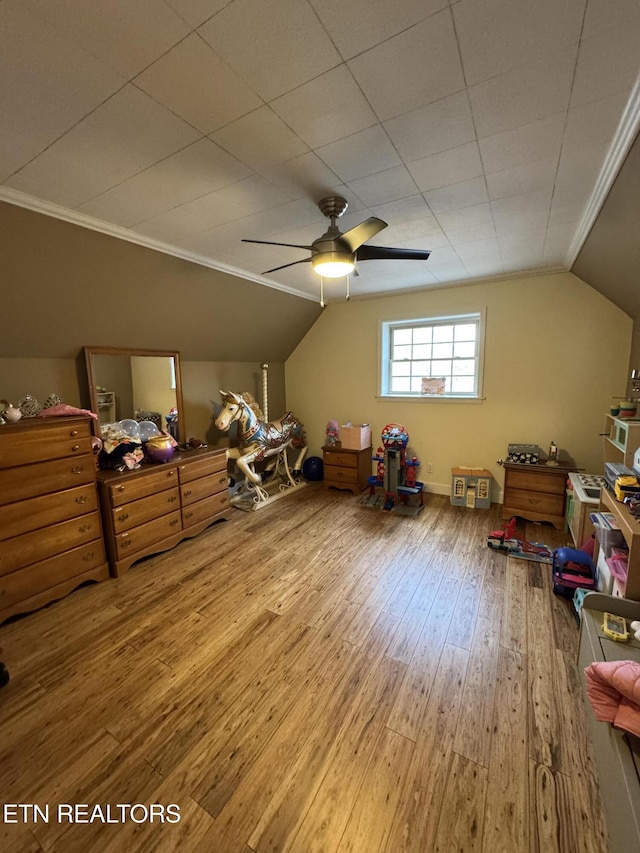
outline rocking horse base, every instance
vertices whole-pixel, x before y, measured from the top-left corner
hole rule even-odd
[[[256,511],[307,486],[307,482],[303,480],[293,482],[277,477],[257,486],[243,484],[230,500],[230,505],[246,512]]]

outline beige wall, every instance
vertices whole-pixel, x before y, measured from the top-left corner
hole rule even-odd
[[[583,468],[593,472],[602,471],[601,433],[610,397],[624,391],[633,323],[627,315],[571,273],[503,280],[404,295],[330,304],[286,362],[287,404],[305,424],[312,453],[319,456],[327,420],[371,422],[375,449],[383,426],[391,421],[404,424],[410,435],[410,449],[423,463],[418,474],[432,492],[450,493],[450,467],[461,465],[491,469],[501,492],[504,472],[495,461],[506,456],[508,442],[536,443],[546,450],[552,439]],[[470,312],[486,309],[484,400],[480,403],[433,401],[384,401],[375,398],[378,392],[379,322]]]

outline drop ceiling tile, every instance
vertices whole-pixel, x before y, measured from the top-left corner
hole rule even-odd
[[[94,111],[22,170],[21,174],[24,178],[43,182],[43,187],[62,183],[61,175],[55,174],[60,170],[65,172],[64,185],[68,192],[77,195],[78,201],[85,201],[194,142],[198,136],[197,132],[132,85],[128,85]]]
[[[521,214],[536,213],[546,213],[549,208],[553,190],[553,186],[541,189],[537,189],[523,193],[491,201],[491,206],[495,222],[499,219],[504,219],[508,220],[509,217]]]
[[[289,92],[271,103],[274,110],[310,147],[315,148],[346,137],[376,124],[376,117],[346,67],[342,65]]]
[[[163,242],[171,244],[179,243],[189,236],[206,230],[202,221],[190,215],[179,207],[156,215],[136,226],[136,231]]]
[[[443,99],[427,106],[408,112],[396,118],[384,122],[384,127],[392,141],[405,161],[413,161],[475,140],[476,135],[468,97],[465,91]]]
[[[381,125],[378,124],[345,138],[316,149],[318,155],[343,181],[348,182],[386,169],[401,164],[400,158]]]
[[[568,105],[574,69],[575,49],[571,48],[560,56],[522,65],[487,81],[470,87],[469,92],[473,114],[479,138],[490,136],[525,125],[535,120],[549,117],[566,109]]]
[[[350,58],[382,42],[447,7],[447,0],[394,0],[393,4],[385,0],[351,0],[347,3],[342,0],[309,0],[344,58]]]
[[[549,210],[545,209],[529,211],[525,205],[525,210],[518,210],[512,213],[494,217],[496,233],[499,241],[512,238],[518,234],[528,234],[532,232],[547,228],[549,219]]]
[[[181,18],[162,0],[112,0],[87,4],[86,0],[22,0],[23,4],[34,14],[45,20],[66,39],[75,43],[126,79],[132,78],[188,34],[190,29]]]
[[[488,239],[466,243],[462,243],[458,244],[454,247],[457,254],[465,265],[470,262],[485,261],[500,263],[501,259],[499,246],[496,238],[492,237]]]
[[[491,239],[496,237],[493,221],[482,224],[458,228],[448,228],[446,231],[447,238],[454,247],[458,245]]]
[[[317,200],[329,194],[330,189],[340,184],[340,180],[315,153],[310,152],[286,162],[262,171],[262,175],[275,186],[286,192],[293,198],[312,198]]]
[[[437,14],[349,61],[348,65],[380,120],[386,120],[441,99],[465,88],[464,80],[450,11],[448,9]]]
[[[198,31],[227,63],[241,75],[264,100],[269,101],[333,68],[341,62],[340,56],[308,3],[295,0],[236,0],[220,11]]]
[[[484,178],[475,178],[442,188],[425,192],[424,196],[430,208],[437,216],[441,213],[468,207],[486,202],[488,198]]]
[[[624,94],[619,94],[570,109],[567,115],[567,121],[563,145],[563,154],[576,152],[583,148],[588,148],[599,145],[608,146],[612,140],[628,100]]]
[[[464,264],[467,271],[466,278],[485,278],[503,274],[504,270],[501,260],[479,259],[474,261],[470,261]]]
[[[304,154],[309,150],[307,145],[276,115],[270,107],[265,105],[212,134],[211,138],[228,152],[254,170],[261,171]]]
[[[483,169],[477,143],[473,142],[462,146],[432,155],[424,159],[411,162],[407,166],[419,189],[425,191],[440,188],[483,175]]]
[[[423,219],[427,217],[433,221],[431,213],[422,195],[418,194],[410,197],[374,206],[371,206],[371,213],[386,222],[390,224],[397,222],[408,222],[414,219]]]
[[[438,230],[425,237],[416,237],[408,238],[400,243],[402,247],[410,249],[417,249],[426,250],[434,252],[440,252],[441,250],[451,248],[450,242],[442,230]]]
[[[551,159],[538,161],[525,165],[486,174],[489,198],[493,200],[509,196],[516,195],[539,189],[545,189],[552,190],[555,176],[558,166],[558,157]]]
[[[586,10],[582,38],[587,39],[614,30],[621,32],[626,31],[640,32],[640,4],[635,0],[618,0],[614,3],[609,0],[589,0]]]
[[[461,261],[454,248],[450,246],[444,246],[433,250],[432,254],[428,260],[429,268],[433,275],[437,275],[438,271],[453,264],[461,267]]]
[[[390,239],[394,242],[400,242],[413,241],[423,238],[431,240],[442,234],[442,230],[435,216],[427,214],[419,219],[412,219],[404,222],[399,219],[392,219],[389,223],[389,227],[380,232],[371,242],[378,242],[386,244]]]
[[[471,86],[506,72],[525,63],[537,61],[555,53],[561,53],[567,46],[578,42],[581,31],[585,0],[565,0],[559,3],[554,0],[538,0],[534,3],[515,2],[507,0],[461,0],[452,7],[467,84]]]
[[[479,139],[479,145],[485,171],[492,172],[524,166],[530,162],[555,158],[560,154],[567,112],[563,111],[547,118],[525,124],[517,128]]]
[[[433,273],[438,282],[443,284],[460,282],[468,277],[467,268],[459,261],[456,263],[442,265],[442,267],[434,268]]]
[[[233,183],[235,193],[241,196],[245,182],[240,180],[249,174],[248,169],[231,157],[208,139],[201,140],[164,159],[83,205],[81,209],[86,213],[128,226],[149,219],[155,214],[175,208],[195,199],[192,216],[198,216],[198,200],[202,197],[208,198],[215,190]],[[221,208],[228,210],[228,218],[240,218],[248,213],[239,203],[237,208],[220,204]],[[282,203],[286,198],[279,192],[273,203]],[[230,215],[238,209],[236,216]],[[278,192],[271,187],[274,195]]]
[[[617,93],[623,93],[628,96],[637,78],[640,65],[640,25],[635,29],[627,29],[620,31],[611,30],[590,39],[583,39],[580,46],[570,105],[573,107],[595,101]]]
[[[166,53],[136,78],[135,84],[206,135],[262,105],[262,99],[231,69],[214,52],[198,35],[192,34]]]
[[[397,166],[376,174],[349,182],[349,186],[367,206],[376,205],[406,197],[410,197],[416,194],[417,188],[405,166]]]
[[[453,210],[449,212],[440,212],[437,216],[438,221],[445,230],[491,224],[493,222],[490,204],[485,202],[471,206]]]
[[[191,27],[197,27],[206,21],[231,2],[231,0],[165,0],[169,6],[175,10]]]
[[[44,160],[40,156],[30,163],[28,167],[14,174],[4,182],[6,186],[37,198],[71,209],[75,208],[87,199],[103,191],[104,183],[100,175],[92,169],[85,169],[66,159],[59,159],[54,154]]]
[[[88,53],[62,37],[47,24],[29,13],[24,6],[15,2],[1,2],[0,7],[0,111],[5,136],[3,146],[10,150],[11,164],[3,164],[2,171],[6,174],[28,161],[81,119],[83,115],[96,107],[124,85],[124,79],[99,62]]]

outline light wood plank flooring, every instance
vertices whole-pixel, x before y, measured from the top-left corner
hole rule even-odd
[[[13,680],[0,693],[0,797],[4,803],[49,805],[51,819],[0,825],[0,850],[21,851],[171,851],[211,853],[269,853],[279,851],[462,853],[605,853],[606,834],[585,722],[585,709],[575,662],[578,633],[569,603],[552,595],[549,566],[512,559],[486,548],[486,534],[499,524],[498,508],[477,511],[451,506],[447,497],[428,496],[425,511],[415,519],[362,507],[352,494],[312,486],[254,514],[235,511],[232,518],[171,551],[137,563],[125,577],[86,587],[44,610],[0,627],[0,645]],[[179,804],[181,822],[71,823],[55,819],[57,804]],[[521,524],[521,533],[557,547],[566,540],[551,527]]]

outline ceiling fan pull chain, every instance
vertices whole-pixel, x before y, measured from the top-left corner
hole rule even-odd
[[[346,301],[350,301],[350,276],[351,275],[347,274],[346,279]]]
[[[321,274],[320,279],[320,303],[322,308],[326,307],[325,306],[324,297],[324,278]]]

